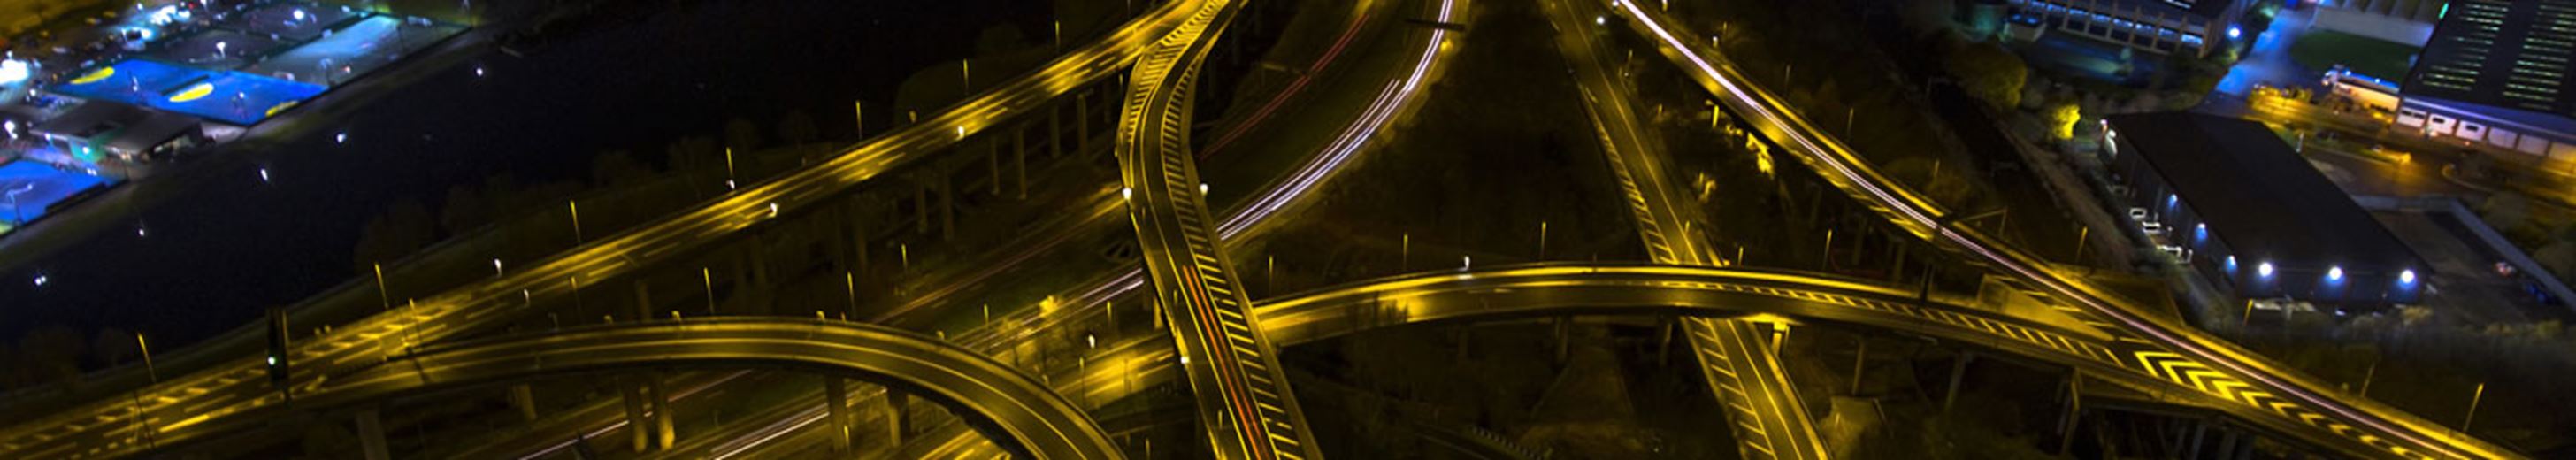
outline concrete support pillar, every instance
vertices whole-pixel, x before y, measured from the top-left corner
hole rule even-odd
[[[941,204],[940,209],[941,229],[941,241],[954,241],[956,226],[956,207],[955,192],[952,180],[943,173],[939,182]]]
[[[1851,378],[1852,383],[1850,393],[1855,396],[1860,395],[1865,376],[1865,366],[1868,349],[1868,340],[1864,337],[1857,337],[1856,351]]]
[[[378,410],[371,408],[359,412],[356,417],[357,433],[366,460],[391,460],[388,445]]]
[[[1029,188],[1027,154],[1025,130],[1014,130],[1013,153],[1018,185],[1017,199],[1023,200],[1027,199]]]
[[[1953,405],[1961,385],[1963,376],[1969,365],[1975,358],[1974,352],[1962,350],[1955,359],[1943,400],[1942,408],[1946,413]]]
[[[2201,458],[2201,450],[2208,427],[2207,421],[2195,420],[2191,431],[2188,437],[2188,445],[2179,458],[2195,460]]]
[[[853,448],[851,426],[852,424],[847,395],[847,380],[837,376],[825,376],[823,380],[827,406],[827,415],[830,422],[829,429],[834,433],[832,451],[844,455],[851,453]]]
[[[1568,361],[1570,350],[1570,317],[1560,316],[1555,318],[1553,335],[1555,339],[1555,344],[1553,356],[1556,363],[1562,365]]]
[[[831,227],[816,233],[823,236],[824,251],[828,254],[831,271],[853,272],[852,250],[850,248],[858,238],[851,236],[859,233],[854,230],[855,224],[851,202],[844,199],[840,205],[828,207],[829,216],[825,217]]]
[[[2216,458],[2223,460],[2233,460],[2240,441],[2240,430],[2226,427],[2222,427],[2221,434],[2221,440],[2216,451]]]
[[[632,434],[632,450],[637,453],[644,453],[650,449],[651,427],[640,386],[632,384],[619,384],[620,392],[624,407],[628,431]]]
[[[2075,371],[2068,376],[2066,385],[2067,389],[2065,406],[2059,427],[2061,434],[2061,442],[2057,454],[2062,457],[2068,455],[2081,411],[2081,405],[2080,398],[2083,380],[2081,371]]]
[[[535,422],[538,416],[532,390],[529,384],[520,383],[511,386],[510,402],[521,412],[525,421]]]
[[[999,161],[999,150],[1000,142],[996,141],[986,141],[987,150],[989,190],[991,194],[998,197],[1003,195],[1002,167]]]
[[[1668,366],[1673,339],[1679,322],[1671,317],[1663,317],[1660,322],[1657,352],[1657,360],[1658,366]]]
[[[1089,108],[1088,100],[1089,92],[1078,93],[1076,103],[1077,121],[1076,126],[1077,152],[1089,152],[1090,138],[1090,122],[1092,115]]]
[[[2244,432],[2244,437],[2239,437],[2239,442],[2236,442],[2236,450],[2231,450],[2228,454],[2228,460],[2249,460],[2249,457],[2254,457],[2254,438],[2254,432]]]
[[[634,308],[630,312],[631,317],[640,320],[650,319],[653,305],[650,292],[649,285],[645,280],[640,278],[632,282],[635,300]]]
[[[1064,108],[1060,105],[1049,107],[1046,123],[1047,151],[1050,158],[1061,158],[1063,147],[1063,127],[1060,114]]]
[[[665,390],[662,375],[649,373],[646,377],[646,390],[653,406],[651,414],[657,433],[658,449],[666,450],[672,447],[677,439],[672,420],[677,416],[675,408],[671,406],[672,398]]]
[[[908,415],[905,409],[906,396],[892,388],[888,388],[884,393],[884,397],[887,404],[888,415],[889,445],[901,445],[905,436],[907,435]]]
[[[750,294],[749,302],[754,306],[753,312],[766,312],[773,315],[792,312],[779,312],[771,301],[773,282],[771,275],[772,262],[766,235],[754,234],[747,252],[747,262],[749,274],[749,283],[736,285],[737,291]]]
[[[1454,361],[1459,362],[1464,362],[1469,358],[1473,343],[1473,325],[1458,327],[1457,340],[1457,348]]]
[[[916,221],[917,235],[930,235],[930,225],[936,214],[930,209],[929,196],[932,191],[930,184],[917,175],[915,179],[918,183],[918,192],[915,196],[915,208],[919,215]]]

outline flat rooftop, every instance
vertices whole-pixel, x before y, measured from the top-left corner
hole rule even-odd
[[[2238,257],[2277,261],[2294,266],[2329,264],[2366,269],[2424,267],[2415,253],[2264,125],[2251,121],[2185,112],[2159,112],[2105,117],[2114,132],[2133,149],[2119,153],[2140,156]]]

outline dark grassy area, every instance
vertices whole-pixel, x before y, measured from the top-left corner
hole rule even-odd
[[[1281,293],[1430,268],[1460,267],[1463,257],[1473,257],[1475,266],[1542,260],[1640,260],[1644,257],[1601,154],[1593,142],[1572,82],[1553,47],[1550,33],[1532,4],[1487,4],[1470,26],[1485,31],[1458,42],[1445,75],[1477,77],[1432,82],[1424,106],[1389,133],[1353,169],[1327,186],[1316,204],[1294,216],[1276,217],[1292,223],[1270,240],[1235,255],[1248,273],[1265,268],[1275,258],[1280,277],[1274,282],[1249,273],[1245,278],[1255,294]],[[1545,258],[1540,257],[1541,223],[1547,224]]]
[[[2421,49],[2414,46],[2331,30],[2313,30],[2302,34],[2290,47],[2291,56],[2296,63],[2313,71],[2324,71],[2339,63],[2365,75],[2393,81],[2403,80],[2411,67],[2411,58]]]

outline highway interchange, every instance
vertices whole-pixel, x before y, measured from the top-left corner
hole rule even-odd
[[[367,400],[427,386],[508,380],[564,366],[649,366],[648,356],[759,366],[798,359],[913,388],[958,388],[942,397],[995,425],[997,448],[1051,458],[1111,458],[1121,454],[1084,410],[1139,389],[1134,379],[1182,377],[1197,399],[1197,418],[1220,458],[1311,458],[1320,456],[1275,355],[1280,348],[1371,328],[1436,321],[1572,315],[1681,314],[1719,398],[1727,402],[1746,450],[1781,458],[1826,458],[1812,418],[1764,342],[1763,324],[1808,321],[1924,334],[2064,365],[2141,390],[2227,411],[2261,427],[2359,458],[2512,458],[2516,454],[2383,405],[2353,398],[2247,351],[2157,316],[1973,229],[1946,225],[1947,211],[1887,178],[1789,107],[1746,81],[1672,20],[1645,6],[1617,0],[1565,0],[1549,5],[1603,143],[1627,192],[1656,265],[1544,264],[1406,275],[1258,302],[1245,292],[1224,248],[1318,186],[1413,100],[1452,37],[1447,29],[1427,28],[1416,66],[1384,74],[1384,91],[1330,144],[1222,220],[1212,219],[1190,147],[1191,100],[1198,66],[1242,6],[1229,0],[1178,0],[1157,6],[1103,39],[1071,50],[1042,68],[809,167],[487,281],[464,286],[302,343],[292,355],[305,369],[289,385],[313,401]],[[1101,309],[1032,310],[1034,328],[969,331],[940,340],[830,321],[708,320],[614,325],[544,336],[453,342],[509,320],[523,296],[554,294],[651,266],[697,243],[802,209],[1088,83],[1128,74],[1116,145],[1125,184],[1117,193],[1142,243],[1144,266],[1069,291],[1067,305],[1092,305],[1148,286],[1171,319],[1171,341],[1138,339],[1111,343],[1115,365],[1078,365],[1072,378],[1037,379],[978,356],[1045,336],[1037,331],[1092,321]],[[1637,130],[1626,95],[1578,11],[1608,11],[1699,80],[1722,105],[1889,222],[1982,263],[2059,305],[2053,312],[2014,316],[1973,305],[1919,298],[1910,290],[1821,275],[1730,268],[1691,227],[1704,220],[1658,169],[1660,146]],[[140,389],[134,400],[101,401],[0,429],[0,456],[15,458],[117,457],[239,426],[281,412],[286,400],[269,386],[256,356]],[[946,457],[971,448],[969,431],[908,442]],[[799,411],[803,423],[769,425],[758,436],[802,438],[820,411]],[[1443,0],[1412,14],[1448,23],[1454,4]],[[898,358],[937,358],[947,371],[897,366]],[[594,363],[527,364],[594,355]]]

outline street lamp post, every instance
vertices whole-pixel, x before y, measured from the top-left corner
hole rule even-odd
[[[576,240],[576,246],[582,244],[584,239],[579,218],[579,214],[577,204],[577,200],[568,200],[567,204],[571,218],[571,224]]]
[[[2469,405],[2460,430],[2464,435],[2469,429],[2474,420],[2474,416],[2479,404],[2482,399],[2485,383],[2479,383],[2474,391],[2472,400]]]
[[[712,286],[711,269],[707,267],[702,267],[702,284],[705,290],[707,298],[706,303],[710,317],[716,314],[716,300],[712,292]]]
[[[381,306],[386,310],[390,312],[390,303],[389,288],[387,287],[381,264],[381,263],[373,264],[374,272],[379,290]]]
[[[147,373],[151,382],[158,384],[157,371],[151,358],[148,345],[143,334],[138,332],[134,335],[147,367]]]

